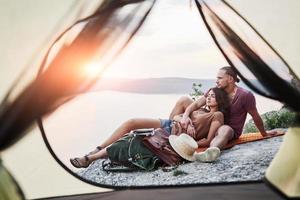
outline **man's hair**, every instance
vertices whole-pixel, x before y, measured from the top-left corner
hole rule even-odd
[[[223,67],[219,70],[224,70],[226,74],[232,77],[234,77],[232,78],[236,81],[234,82],[239,82],[240,80],[237,76],[236,72],[234,71],[232,67],[228,66],[224,66],[226,67]]]

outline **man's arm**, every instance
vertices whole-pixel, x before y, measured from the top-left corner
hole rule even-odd
[[[260,116],[256,108],[254,109],[248,111],[248,112],[252,117],[255,124],[257,128],[260,132],[263,137],[270,135],[273,135],[277,133],[276,131],[271,131],[267,133],[265,130],[262,118]]]
[[[190,114],[194,111],[200,108],[206,104],[206,100],[205,96],[201,96],[201,97],[188,106],[183,114],[182,118],[180,122],[182,126],[186,129],[187,129],[188,124],[192,122],[191,121],[189,117]]]

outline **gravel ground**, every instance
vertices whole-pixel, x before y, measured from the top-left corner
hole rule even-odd
[[[94,182],[101,184],[116,186],[141,186],[191,184],[223,182],[230,182],[245,181],[260,180],[264,177],[265,171],[278,150],[283,138],[284,137],[280,136],[264,140],[237,145],[228,150],[223,151],[221,155],[215,163],[207,163],[193,162],[182,164],[177,168],[168,172],[164,172],[161,168],[150,172],[143,171],[125,172],[107,172],[102,170],[102,160],[95,161],[86,169],[81,170],[77,173],[82,177]]]

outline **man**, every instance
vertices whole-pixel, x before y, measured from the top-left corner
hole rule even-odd
[[[237,86],[236,83],[239,82],[237,75],[231,67],[223,67],[217,72],[217,77],[216,84],[218,88],[222,88],[229,96],[231,103],[230,110],[230,114],[227,125],[222,125],[217,131],[214,138],[210,143],[209,148],[205,152],[197,153],[196,152],[195,156],[198,161],[205,162],[212,162],[216,160],[219,156],[221,151],[225,146],[228,143],[232,140],[238,138],[242,133],[243,128],[246,118],[248,112],[251,115],[256,126],[260,132],[262,136],[274,135],[277,131],[272,131],[267,133],[264,128],[263,122],[257,110],[256,106],[255,97],[251,92],[247,90]],[[169,117],[171,119],[177,114],[181,112],[184,113],[181,121],[181,125],[186,128],[191,121],[189,115],[194,111],[205,105],[205,96],[201,96],[199,99],[193,102],[190,98],[186,97],[181,98],[176,104]]]

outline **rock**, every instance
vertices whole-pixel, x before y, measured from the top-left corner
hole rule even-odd
[[[192,162],[183,164],[172,170],[165,172],[160,168],[154,171],[148,172],[144,171],[124,172],[107,172],[102,169],[102,160],[98,160],[93,163],[86,169],[78,171],[78,175],[85,179],[104,185],[117,186],[145,186],[168,185],[195,184],[208,183],[225,182],[250,181],[261,180],[264,176],[266,170],[278,150],[283,138],[282,136],[260,141],[237,145],[230,149],[223,151],[218,160],[213,163],[208,163]]]

